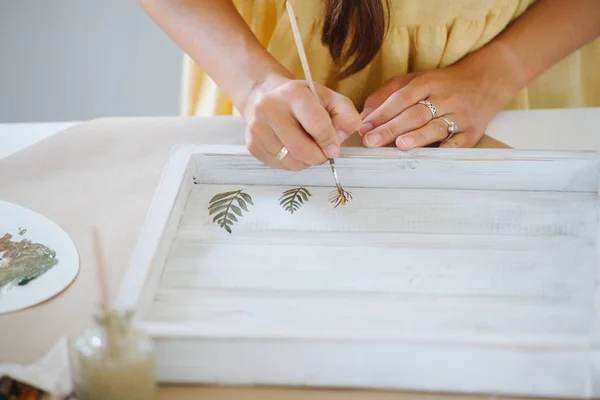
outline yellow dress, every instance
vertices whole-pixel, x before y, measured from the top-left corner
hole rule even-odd
[[[506,28],[508,24],[527,10],[535,0],[392,0],[389,30],[380,51],[373,61],[361,72],[341,81],[333,80],[337,71],[327,49],[320,41],[323,18],[323,0],[294,0],[293,4],[314,80],[350,98],[360,112],[366,98],[390,78],[410,72],[437,69],[451,64],[486,44]],[[522,91],[507,105],[507,109],[586,107],[600,106],[600,40],[596,40],[552,67]],[[285,7],[285,0],[234,0],[240,13],[265,48],[284,66],[300,79],[304,78]],[[201,116],[238,114],[228,99],[218,88],[215,83],[186,56],[184,62],[182,101],[182,114]]]

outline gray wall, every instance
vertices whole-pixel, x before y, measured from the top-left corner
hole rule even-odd
[[[174,115],[179,113],[179,101],[182,53],[139,7],[135,0],[0,0],[0,122],[77,121],[106,116]]]

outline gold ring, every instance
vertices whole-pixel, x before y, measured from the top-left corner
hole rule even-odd
[[[278,160],[276,161],[281,161],[286,157],[289,152],[287,148],[284,145],[275,157]]]

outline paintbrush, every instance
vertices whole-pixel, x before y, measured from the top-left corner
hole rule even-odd
[[[116,356],[117,351],[116,346],[116,329],[114,325],[114,320],[113,316],[114,312],[111,306],[109,293],[108,292],[108,285],[106,277],[106,264],[103,256],[103,252],[100,237],[97,229],[92,230],[94,247],[96,254],[96,264],[98,279],[98,283],[101,299],[102,317],[105,321],[106,325],[104,326],[106,334],[106,340],[108,353],[112,356]]]
[[[294,38],[301,62],[305,77],[309,88],[314,97],[319,101],[320,100],[315,88],[312,78],[305,51],[296,20],[292,5],[289,1],[286,1],[286,6]],[[335,204],[336,208],[339,204],[345,205],[352,197],[350,193],[343,189],[340,183],[336,169],[334,158],[329,158],[329,162],[336,186],[336,191],[333,192],[330,197],[330,202]]]

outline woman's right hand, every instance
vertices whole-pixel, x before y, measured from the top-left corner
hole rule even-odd
[[[246,121],[246,144],[249,151],[266,165],[274,168],[299,171],[311,166],[323,164],[329,158],[334,158],[339,155],[341,143],[350,135],[360,129],[361,119],[352,102],[347,98],[321,85],[315,84],[321,102],[314,97],[305,81],[295,80],[282,77],[278,77],[264,82],[255,88],[246,101],[242,113]],[[285,145],[289,152],[281,161],[276,160],[276,156]]]
[[[218,86],[245,118],[247,124],[246,141],[248,148],[252,154],[269,166],[282,169],[299,170],[325,162],[327,158],[339,155],[340,141],[359,129],[361,120],[353,104],[346,98],[322,86],[316,88],[321,101],[314,98],[305,82],[294,80],[294,76],[272,56],[254,34],[232,1],[196,0],[138,0],[144,9]],[[280,163],[275,157],[285,145],[289,153]],[[208,36],[211,40],[197,40]]]

